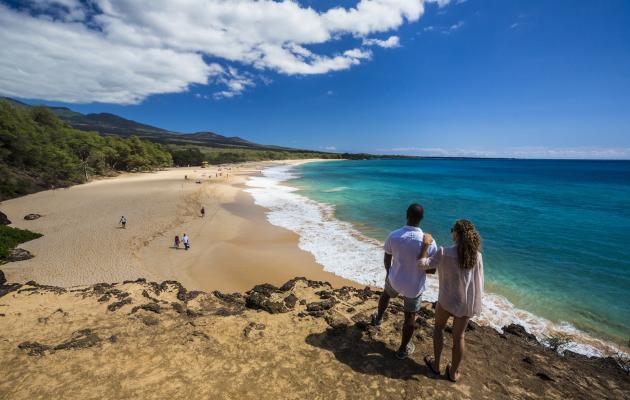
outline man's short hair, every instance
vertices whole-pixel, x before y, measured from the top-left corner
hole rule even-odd
[[[423,208],[420,204],[414,203],[408,207],[407,212],[407,221],[413,225],[418,225],[421,221],[423,218],[424,210]]]

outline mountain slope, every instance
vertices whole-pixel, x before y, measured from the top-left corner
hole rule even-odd
[[[75,129],[98,132],[102,135],[112,135],[125,137],[136,136],[148,140],[164,144],[192,145],[222,148],[297,151],[305,151],[302,150],[270,145],[257,144],[238,137],[228,137],[212,132],[199,132],[188,134],[171,131],[127,119],[111,113],[97,113],[83,114],[64,107],[48,107],[61,119]],[[0,98],[9,101],[12,105],[20,107],[32,107],[27,104],[11,98]]]

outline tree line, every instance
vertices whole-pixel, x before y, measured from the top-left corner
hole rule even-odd
[[[16,107],[5,101],[0,101],[0,200],[18,196],[49,188],[62,187],[85,182],[95,175],[112,175],[119,171],[146,171],[173,165],[171,154],[161,145],[134,137],[124,138],[113,136],[102,136],[94,132],[87,132],[74,129],[65,124],[47,108],[42,106],[28,108]]]

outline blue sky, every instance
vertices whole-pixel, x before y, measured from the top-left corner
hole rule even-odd
[[[138,121],[181,132],[212,131],[229,136],[238,136],[258,142],[312,149],[378,153],[580,158],[630,158],[630,1],[490,1],[470,0],[443,4],[425,4],[424,14],[365,32],[355,21],[351,33],[333,31],[331,38],[317,43],[300,42],[304,49],[329,57],[355,47],[364,53],[346,57],[353,65],[316,73],[294,73],[275,59],[262,66],[247,60],[223,57],[223,50],[200,51],[204,64],[234,69],[204,83],[188,82],[182,90],[152,88],[133,105],[92,99],[88,93],[69,98],[78,91],[69,84],[67,93],[25,92],[26,96],[15,96],[20,90],[0,79],[0,93],[56,105],[64,105],[81,112],[110,112]],[[5,2],[13,14],[9,18],[44,18],[54,11],[36,9]],[[301,1],[300,5],[323,13],[339,1]],[[396,35],[399,44],[396,48],[365,44],[368,39],[385,40]],[[88,23],[84,13],[66,24]],[[350,10],[358,1],[345,1],[340,4]],[[10,38],[0,30],[0,41]],[[114,79],[97,82],[101,87]],[[56,102],[55,97],[72,101]],[[143,66],[135,64],[131,67],[142,70]],[[6,59],[18,53],[1,55]]]

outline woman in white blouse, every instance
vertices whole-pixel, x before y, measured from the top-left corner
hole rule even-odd
[[[434,257],[426,258],[428,246],[434,239],[428,234],[424,234],[422,250],[418,264],[424,270],[437,269],[439,280],[439,293],[435,316],[435,325],[433,337],[434,345],[434,357],[426,356],[424,360],[428,367],[436,374],[440,375],[440,360],[443,347],[443,336],[447,321],[452,316],[454,317],[452,333],[453,338],[452,363],[447,365],[446,372],[448,379],[454,382],[458,380],[459,376],[458,369],[463,357],[465,347],[464,334],[470,318],[480,314],[484,281],[482,256],[479,251],[481,246],[481,237],[471,222],[467,220],[457,220],[451,229],[452,239],[456,244],[448,248],[440,247]]]

